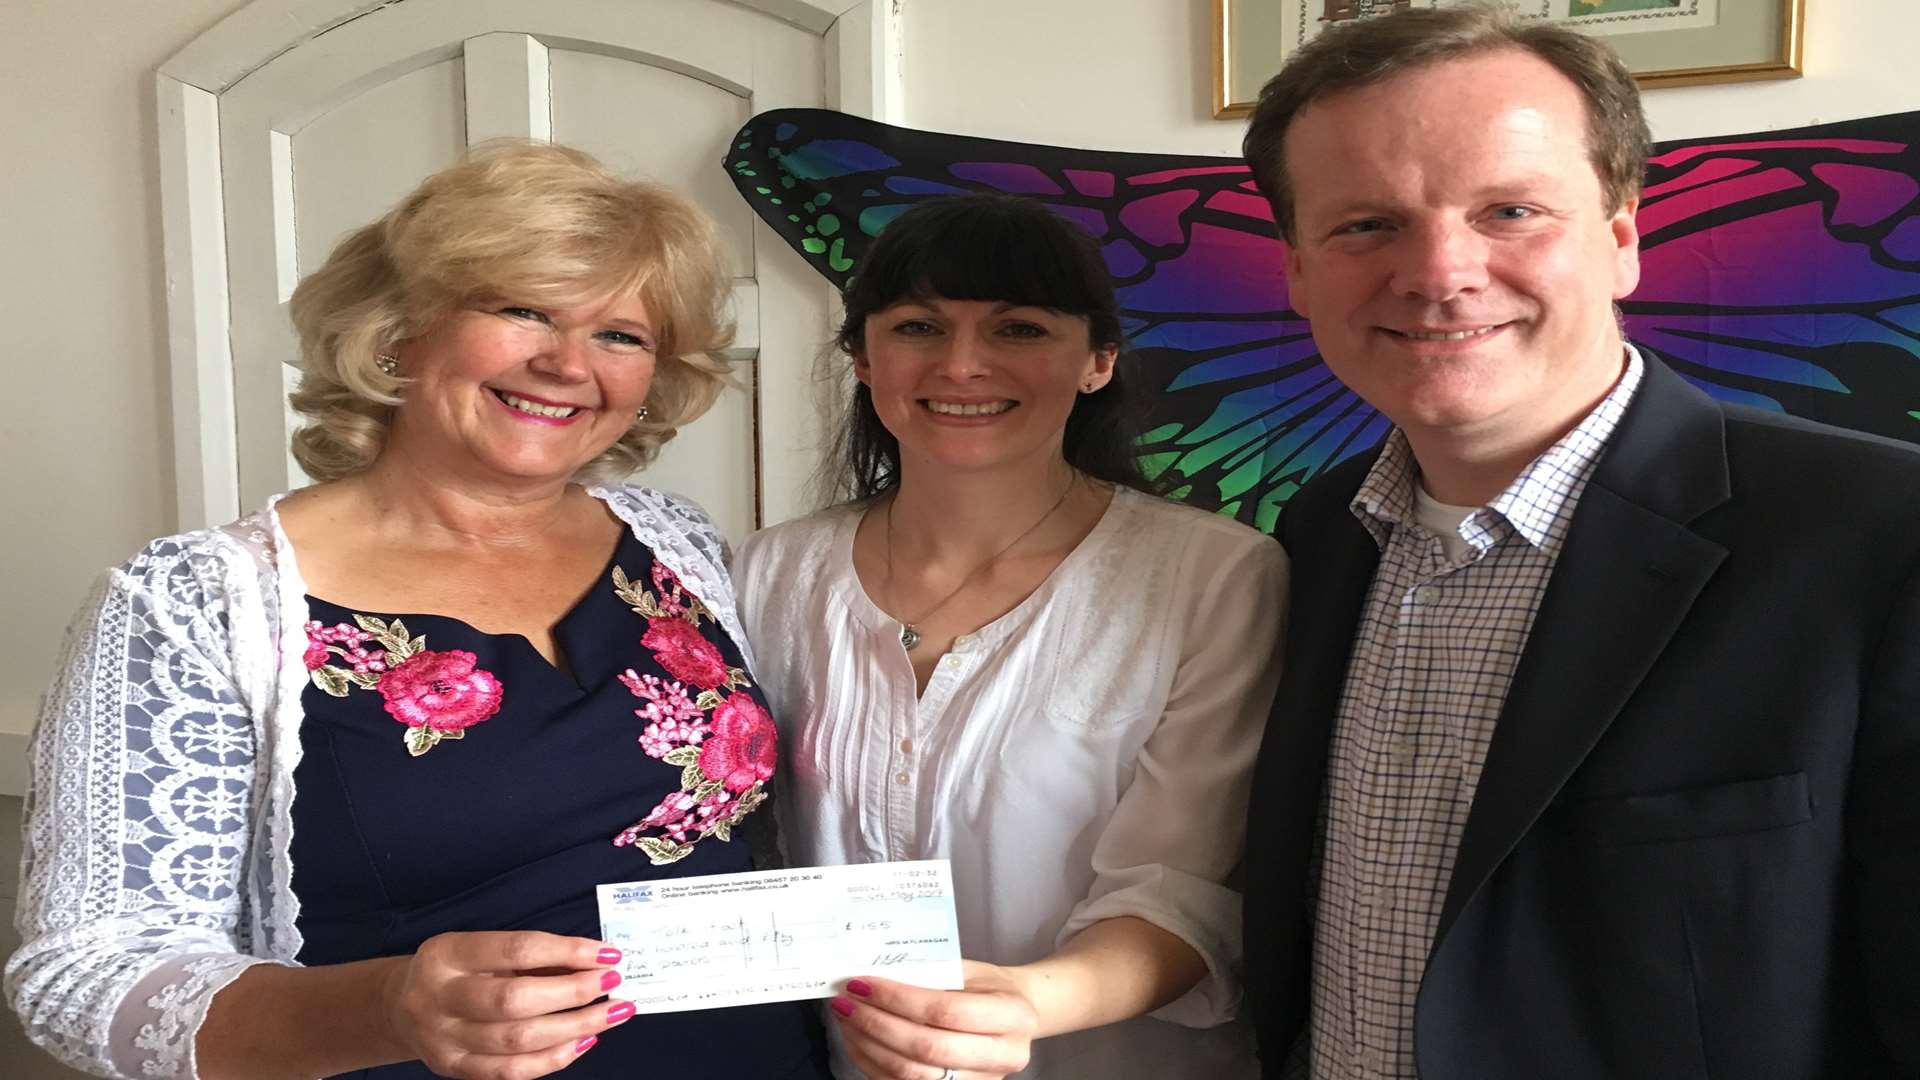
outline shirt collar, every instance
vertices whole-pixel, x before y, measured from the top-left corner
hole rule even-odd
[[[1556,556],[1565,530],[1554,527],[1583,488],[1644,376],[1644,363],[1632,344],[1625,345],[1627,368],[1608,395],[1571,431],[1531,463],[1511,484],[1468,521],[1467,538],[1478,547],[1489,547],[1494,538],[1481,520],[1489,511],[1508,522],[1528,543]],[[1414,525],[1414,488],[1419,469],[1404,433],[1396,426],[1389,434],[1379,456],[1350,501],[1350,510],[1384,550],[1394,528]]]

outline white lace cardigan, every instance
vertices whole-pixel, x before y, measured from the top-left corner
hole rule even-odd
[[[229,525],[162,538],[100,578],[67,635],[58,674],[45,698],[31,745],[32,784],[25,813],[22,888],[16,919],[24,944],[6,965],[4,992],[32,1040],[70,1065],[110,1078],[197,1077],[193,1043],[212,996],[256,962],[294,963],[301,944],[289,856],[294,771],[299,761],[306,589],[274,508],[276,496],[260,511]],[[591,489],[709,608],[735,642],[745,651],[720,535],[695,504],[653,489]]]

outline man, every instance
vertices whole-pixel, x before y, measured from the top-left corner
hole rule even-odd
[[[1296,494],[1280,524],[1295,570],[1284,678],[1255,777],[1247,856],[1246,936],[1250,1007],[1270,1077],[1305,1058],[1314,1077],[1455,1080],[1694,1077],[1793,1078],[1920,1075],[1920,454],[1905,446],[1714,401],[1623,340],[1613,304],[1638,282],[1636,212],[1649,139],[1631,76],[1599,41],[1480,7],[1409,11],[1333,29],[1299,52],[1261,94],[1244,149],[1288,243],[1290,293],[1332,370],[1398,425],[1380,451],[1331,470]]]

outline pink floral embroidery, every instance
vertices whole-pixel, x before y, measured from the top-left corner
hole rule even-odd
[[[698,745],[710,731],[704,711],[697,706],[681,683],[666,681],[651,675],[638,675],[629,669],[618,677],[635,696],[648,702],[634,714],[649,722],[639,737],[642,748],[649,756],[660,758],[678,745]]]
[[[657,591],[656,605],[663,614],[683,617],[690,607],[689,598],[679,580],[672,570],[656,559],[651,570],[652,583]]]
[[[752,687],[743,669],[728,666],[721,650],[700,631],[700,621],[714,618],[666,566],[656,562],[650,577],[656,592],[637,587],[617,565],[612,574],[616,594],[649,622],[641,641],[676,682],[627,670],[619,679],[644,704],[634,715],[646,722],[638,741],[648,757],[682,768],[681,789],[662,798],[646,815],[613,837],[615,846],[635,845],[656,865],[669,864],[687,856],[698,842],[712,836],[727,842],[733,828],[766,799],[765,784],[772,776],[777,758],[777,733],[771,718],[751,694],[735,692]]]
[[[376,635],[345,623],[326,628],[315,619],[305,624],[309,642],[304,658],[308,670],[313,671],[327,662],[326,657],[332,654],[339,654],[355,672],[376,674],[386,670],[386,649],[367,650],[366,643],[376,641]]]
[[[691,853],[693,844],[708,835],[717,835],[752,809],[764,795],[758,795],[753,803],[735,802],[732,794],[724,791],[703,802],[696,800],[692,794],[681,791],[670,793],[644,818],[615,838],[616,847],[635,842],[653,858],[653,846],[658,845],[670,852],[660,838],[638,836],[643,829],[658,828],[666,834],[665,839],[685,850],[664,860],[670,862]]]
[[[712,690],[727,681],[728,668],[719,650],[694,625],[683,618],[662,616],[649,620],[649,628],[640,640],[643,645],[653,651],[656,660],[674,677],[705,690]]]
[[[379,681],[378,689],[385,700],[384,710],[398,721],[411,727],[425,725],[443,733],[462,730],[489,718],[499,711],[503,693],[499,680],[489,672],[477,669],[477,655],[464,650],[421,651],[388,672]]]
[[[444,740],[464,738],[466,729],[497,714],[505,692],[496,676],[477,667],[477,656],[465,650],[427,651],[424,637],[411,635],[400,618],[389,623],[376,617],[354,614],[356,626],[341,623],[329,628],[313,620],[305,624],[309,644],[302,657],[313,683],[331,696],[344,697],[355,687],[381,692],[386,712],[408,728],[402,739],[410,754],[417,757]],[[344,663],[334,664],[329,658],[337,655]]]
[[[708,776],[720,780],[727,791],[740,792],[772,777],[776,761],[776,732],[771,716],[750,694],[732,693],[714,711],[711,737],[702,744],[699,767]]]

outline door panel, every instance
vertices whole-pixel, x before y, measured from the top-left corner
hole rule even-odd
[[[748,100],[686,75],[630,59],[559,48],[550,51],[553,138],[588,151],[622,174],[647,178],[672,186],[713,216],[719,224],[734,275],[752,276],[752,210],[738,195],[720,167],[732,136],[751,114]]]
[[[423,177],[458,160],[465,146],[464,76],[461,58],[436,62],[374,86],[316,118],[292,137],[295,232],[298,271],[302,276],[318,268],[344,234],[383,215]]]

